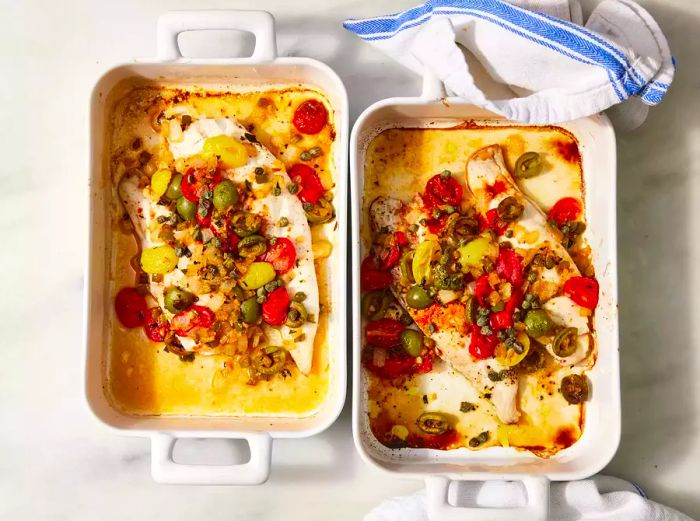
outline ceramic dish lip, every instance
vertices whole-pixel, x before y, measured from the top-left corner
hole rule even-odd
[[[458,123],[465,120],[487,120],[489,124],[512,126],[536,126],[509,122],[499,116],[472,105],[458,98],[425,96],[418,97],[394,97],[378,101],[366,109],[358,118],[352,129],[350,140],[350,180],[352,223],[351,247],[352,251],[352,291],[353,297],[352,316],[354,325],[352,338],[353,350],[353,436],[356,449],[364,461],[382,471],[405,477],[422,478],[437,475],[463,480],[520,479],[535,475],[541,475],[553,480],[570,480],[588,477],[603,469],[613,458],[619,445],[621,433],[621,412],[619,382],[619,332],[617,311],[613,305],[609,306],[611,313],[602,319],[596,315],[596,324],[601,320],[607,321],[610,354],[605,371],[610,388],[604,404],[612,414],[612,421],[606,424],[606,442],[594,451],[580,457],[578,466],[562,470],[554,470],[544,467],[533,471],[533,465],[521,466],[526,462],[551,462],[567,457],[580,441],[549,459],[543,459],[526,452],[500,447],[474,451],[465,448],[448,451],[425,449],[410,449],[388,450],[391,454],[380,457],[377,450],[378,443],[366,425],[364,374],[360,361],[362,344],[361,333],[359,270],[361,259],[362,179],[364,168],[362,164],[365,149],[371,138],[386,128],[412,127],[411,121],[426,120]],[[608,219],[601,231],[608,246],[606,253],[606,267],[612,267],[612,274],[606,275],[604,292],[611,305],[617,302],[616,200],[615,165],[616,160],[614,131],[607,117],[601,114],[573,122],[554,125],[571,131],[580,143],[591,138],[590,132],[597,132],[597,139],[606,146],[605,161],[608,169],[603,202]],[[408,117],[409,108],[424,109],[437,108],[446,109],[444,117]],[[394,115],[388,118],[377,117],[380,122],[367,122],[384,110]],[[473,110],[473,117],[450,116],[450,113],[464,113],[464,109]],[[584,129],[572,131],[571,126],[582,123]],[[590,194],[586,192],[586,205],[590,204]]]

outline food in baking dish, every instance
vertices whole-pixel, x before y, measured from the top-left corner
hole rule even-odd
[[[332,249],[333,205],[333,110],[321,92],[298,86],[230,93],[144,87],[134,89],[115,105],[111,138],[111,177],[114,187],[114,232],[112,254],[114,310],[108,372],[108,394],[118,408],[136,414],[309,414],[319,407],[327,391],[328,361],[326,330],[329,298],[324,264]]]
[[[580,154],[574,137],[555,127],[487,127],[471,123],[452,129],[393,129],[382,132],[369,144],[366,159],[364,238],[368,253],[361,265],[362,310],[364,318],[363,364],[369,383],[369,421],[376,438],[389,447],[480,448],[498,445],[527,449],[545,457],[573,444],[581,436],[584,403],[590,390],[585,371],[596,361],[593,316],[599,295],[585,234]]]

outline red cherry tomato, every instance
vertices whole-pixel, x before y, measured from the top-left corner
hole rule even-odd
[[[134,328],[143,325],[146,319],[146,315],[147,307],[145,297],[137,292],[135,288],[128,287],[120,289],[115,298],[115,311],[120,322],[127,328]]]
[[[518,289],[521,286],[523,282],[522,258],[516,254],[514,250],[510,248],[499,248],[499,253],[496,262],[496,270],[499,276],[505,279]]]
[[[504,222],[498,217],[497,208],[492,209],[487,211],[484,216],[479,215],[480,227],[482,231],[486,229],[492,229],[498,236],[503,235],[508,227],[508,223]]]
[[[437,218],[433,218],[427,219],[426,225],[430,233],[437,235],[442,231],[447,221],[448,215],[444,213]]]
[[[563,293],[578,305],[593,310],[597,305],[599,298],[599,285],[596,279],[585,277],[570,277],[565,283],[563,287]]]
[[[502,179],[498,179],[493,185],[488,185],[485,187],[487,192],[492,198],[507,190],[507,186]]]
[[[299,105],[295,111],[292,122],[296,129],[303,134],[318,134],[326,124],[328,119],[328,114],[324,105],[320,102],[316,100],[307,100]]]
[[[477,299],[481,306],[485,306],[485,300],[492,291],[488,275],[484,274],[479,277],[475,282],[475,295]]]
[[[482,334],[479,326],[472,324],[470,328],[471,330],[471,339],[469,347],[469,351],[472,356],[477,359],[486,359],[492,357],[495,351],[495,349],[498,343],[498,339],[495,334],[489,335],[484,335]]]
[[[552,220],[560,227],[570,221],[574,221],[579,218],[582,212],[582,206],[578,199],[571,197],[566,197],[559,200],[550,210],[549,215],[549,219]]]
[[[233,231],[228,228],[226,220],[218,218],[210,221],[210,228],[212,232],[221,242],[221,251],[226,252],[236,252],[236,246],[240,239]]]
[[[360,276],[360,283],[362,292],[373,291],[388,288],[393,281],[393,277],[389,272],[383,271],[379,271],[373,258],[368,257],[361,263]]]
[[[262,313],[264,321],[270,325],[282,325],[286,320],[290,301],[289,296],[285,287],[279,287],[269,294],[266,300],[262,305]]]
[[[291,180],[299,185],[300,190],[297,193],[297,197],[303,202],[307,202],[312,204],[316,204],[326,191],[314,169],[307,165],[300,163],[294,165],[289,169],[288,174]]]
[[[400,344],[400,339],[401,333],[405,330],[405,326],[398,321],[393,319],[384,318],[376,321],[369,322],[366,327],[366,338],[368,343],[376,347],[386,349]]]
[[[194,327],[208,328],[213,324],[215,317],[214,312],[204,306],[196,305],[191,305],[190,307],[176,314],[171,321],[171,328],[178,336],[186,336]]]
[[[413,371],[414,374],[420,374],[427,373],[432,371],[433,363],[433,351],[427,353],[421,357],[422,360],[420,364],[414,366]]]
[[[459,182],[451,176],[444,177],[438,173],[430,179],[426,185],[425,193],[423,197],[426,208],[432,209],[444,205],[448,205],[457,206],[462,201],[463,189]]]
[[[275,238],[275,243],[270,246],[267,251],[262,257],[263,261],[271,263],[276,272],[281,275],[288,272],[293,267],[296,260],[296,249],[292,241],[285,237]]]
[[[213,190],[214,186],[220,182],[222,178],[220,171],[217,169],[212,172],[204,169],[198,169],[190,168],[185,174],[181,182],[181,190],[184,197],[193,202],[198,202],[205,190]]]
[[[152,307],[147,310],[144,326],[145,333],[149,339],[155,342],[163,342],[170,329],[170,326],[162,311],[159,307]]]
[[[408,242],[404,232],[399,231],[394,233],[383,247],[381,247],[378,255],[379,259],[379,270],[386,271],[390,269],[399,262],[401,254],[400,247],[405,246]]]
[[[490,318],[490,324],[492,329],[496,331],[504,330],[513,326],[513,314],[515,310],[522,302],[522,293],[519,289],[512,291],[511,298],[506,303],[504,308],[502,311],[491,313]]]

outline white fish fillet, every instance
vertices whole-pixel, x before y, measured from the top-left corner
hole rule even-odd
[[[297,260],[293,268],[281,277],[291,297],[298,292],[306,293],[304,305],[308,312],[318,318],[319,314],[319,296],[311,240],[311,232],[301,202],[287,190],[290,180],[280,162],[264,147],[257,142],[251,144],[257,149],[257,156],[249,158],[248,163],[240,167],[223,170],[222,176],[236,183],[249,182],[253,187],[253,193],[262,186],[255,182],[255,167],[265,167],[267,171],[276,170],[282,195],[274,196],[270,192],[255,198],[246,210],[264,216],[267,223],[267,234],[290,239],[296,248]],[[158,224],[155,219],[161,215],[170,216],[169,210],[151,198],[147,182],[134,172],[125,174],[119,184],[120,197],[133,223],[143,248],[165,244],[157,237]],[[175,159],[196,155],[201,152],[204,141],[211,136],[226,135],[243,140],[247,131],[232,118],[197,119],[185,130],[180,141],[168,143]],[[303,326],[294,329],[296,338],[303,332],[303,340],[295,341],[288,326],[280,326],[280,334],[299,370],[306,375],[310,372],[313,361],[313,348],[317,327],[316,322],[306,322]],[[164,309],[163,295],[164,289],[173,285],[181,287],[196,286],[197,280],[188,281],[186,276],[181,270],[186,268],[191,259],[181,257],[177,269],[164,275],[162,283],[150,282],[151,292],[169,319],[172,315]],[[223,295],[219,293],[197,294],[199,303],[215,310],[223,301]],[[190,350],[194,347],[191,339],[180,337],[184,348]],[[289,225],[284,227],[276,226],[281,217],[287,217]]]

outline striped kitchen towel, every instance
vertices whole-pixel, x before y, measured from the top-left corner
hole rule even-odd
[[[423,4],[400,13],[361,20],[346,20],[344,27],[419,74],[429,74],[442,81],[449,93],[516,121],[535,124],[555,123],[587,116],[614,107],[609,113],[618,128],[631,129],[644,122],[649,106],[659,104],[673,80],[675,64],[665,37],[658,25],[648,12],[631,0],[603,0],[592,13],[583,27],[578,0],[429,0]],[[510,87],[514,95],[506,99],[491,99],[475,83],[461,47],[466,48],[478,59],[492,78]]]

